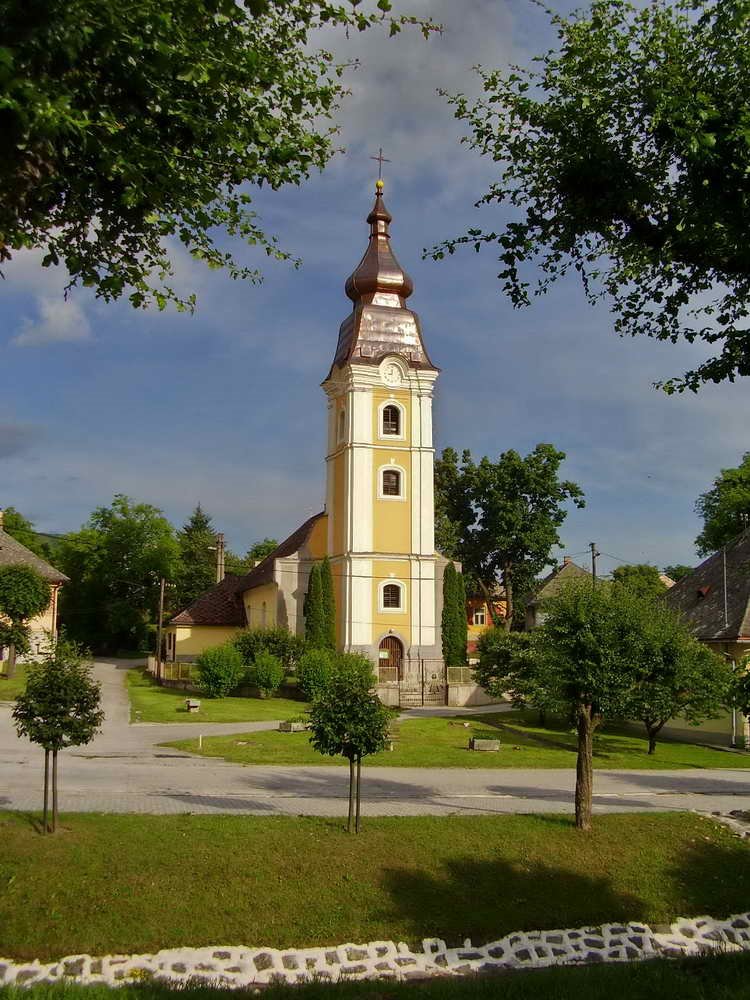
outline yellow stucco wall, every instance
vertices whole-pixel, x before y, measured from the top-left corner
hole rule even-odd
[[[240,627],[224,626],[172,626],[165,628],[165,634],[175,633],[175,651],[177,656],[197,655],[210,647],[220,645],[229,640],[241,631]]]
[[[315,523],[311,532],[308,543],[308,547],[310,555],[313,559],[321,559],[327,554],[327,543],[328,519],[327,515],[318,519]]]
[[[373,490],[374,494],[373,511],[373,539],[374,551],[385,553],[411,553],[411,482],[407,459],[402,453],[387,448],[375,448],[373,454]],[[380,471],[383,467],[391,467],[391,457],[395,460],[394,465],[400,468],[403,481],[402,488],[405,498],[378,498]]]
[[[332,460],[333,464],[334,486],[333,494],[334,500],[333,550],[331,554],[341,554],[344,550],[345,528],[345,457],[343,453],[339,453]]]
[[[248,624],[252,627],[269,627],[276,624],[277,614],[277,584],[272,582],[267,584],[254,588],[243,593],[243,600]]]
[[[403,639],[407,647],[411,644],[411,594],[410,565],[408,561],[400,560],[379,560],[373,560],[373,593],[372,616],[373,625],[372,632],[373,642],[377,640],[391,629]],[[397,611],[379,611],[379,593],[381,585],[390,579],[403,584],[405,588],[405,609]]]
[[[394,446],[407,447],[411,445],[411,428],[410,395],[408,391],[398,390],[374,390],[373,395],[373,441],[378,442],[384,440],[393,442]],[[402,429],[403,438],[387,436],[383,437],[380,432],[380,405],[391,401],[399,403],[403,407],[402,418]]]

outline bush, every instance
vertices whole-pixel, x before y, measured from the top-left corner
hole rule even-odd
[[[260,690],[262,696],[270,697],[278,690],[284,678],[284,667],[280,658],[265,650],[258,653],[253,664],[247,671],[247,678],[251,684]]]
[[[240,654],[246,666],[252,666],[260,652],[269,652],[281,661],[286,671],[293,671],[306,648],[305,639],[292,633],[281,625],[264,628],[248,628],[237,635],[233,640],[233,644]]]
[[[312,701],[321,695],[332,676],[333,672],[334,655],[328,650],[310,649],[300,659],[297,670],[297,674],[300,688],[304,696],[308,701]]]
[[[368,690],[375,685],[375,677],[374,666],[371,660],[363,653],[337,653],[334,659],[334,673],[336,677],[350,678],[354,681],[360,681]]]
[[[242,681],[245,671],[245,665],[239,652],[231,642],[222,645],[208,648],[198,656],[196,663],[198,684],[202,691],[209,697],[224,697],[231,693]]]

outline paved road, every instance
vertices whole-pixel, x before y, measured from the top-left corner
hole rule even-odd
[[[124,664],[100,663],[94,668],[102,681],[106,722],[104,731],[92,745],[61,755],[61,808],[65,810],[149,813],[221,813],[321,815],[343,815],[347,807],[347,769],[339,767],[248,767],[187,755],[156,744],[207,731],[208,724],[128,725],[128,706],[122,682]],[[570,770],[481,769],[471,770],[372,767],[365,770],[363,808],[366,815],[478,814],[482,813],[569,812],[573,810],[574,771]],[[599,812],[695,809],[723,812],[746,806],[750,799],[750,769],[688,771],[596,771],[594,805]],[[0,809],[39,809],[43,758],[39,750],[15,738],[7,706],[0,708]],[[210,732],[231,733],[273,728],[275,723],[213,724]]]

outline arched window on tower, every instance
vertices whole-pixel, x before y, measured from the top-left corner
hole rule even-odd
[[[383,496],[392,496],[397,497],[401,496],[401,474],[399,470],[393,469],[385,469],[382,473],[382,492]]]
[[[402,604],[401,599],[401,587],[397,584],[386,584],[383,588],[383,607],[387,609],[400,609]]]
[[[382,412],[382,435],[388,435],[401,436],[401,411],[399,407],[392,404],[385,406]]]

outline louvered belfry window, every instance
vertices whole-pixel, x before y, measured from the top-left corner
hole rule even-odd
[[[399,585],[395,584],[387,584],[383,589],[383,608],[396,609],[401,608],[401,589]]]
[[[382,491],[384,496],[401,496],[401,475],[399,471],[390,469],[384,471],[382,475]]]
[[[400,435],[401,411],[396,405],[388,405],[383,409],[382,418],[382,433],[385,435]]]

